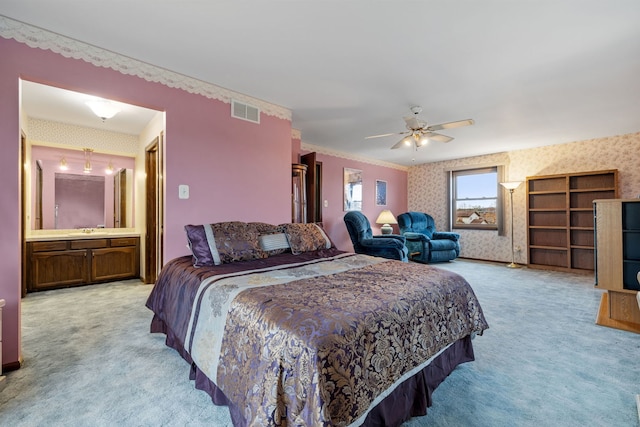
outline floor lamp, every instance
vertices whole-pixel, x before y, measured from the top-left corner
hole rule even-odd
[[[510,195],[511,215],[510,223],[511,231],[511,235],[512,257],[512,262],[509,264],[507,264],[507,267],[512,268],[518,268],[521,266],[515,263],[515,259],[514,234],[513,217],[514,219],[513,212],[513,193],[516,188],[523,182],[520,181],[513,181],[509,182],[501,182],[500,185],[509,190]]]

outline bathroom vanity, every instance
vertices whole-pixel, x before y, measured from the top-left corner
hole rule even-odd
[[[114,234],[102,233],[78,232],[65,235],[45,236],[39,236],[27,238],[25,267],[26,279],[26,291],[31,292],[119,280],[140,277],[140,239],[138,234],[118,233]]]

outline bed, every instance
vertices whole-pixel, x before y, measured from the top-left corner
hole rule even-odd
[[[166,344],[175,349],[191,366],[191,376],[197,388],[207,392],[215,404],[228,406],[234,426],[398,426],[411,417],[425,414],[433,391],[458,364],[474,360],[471,338],[489,328],[478,301],[467,281],[457,274],[427,265],[408,263],[341,251],[336,248],[320,227],[314,224],[285,224],[278,226],[261,223],[229,222],[185,227],[192,255],[176,258],[164,266],[146,304],[154,313],[150,331],[166,333]]]

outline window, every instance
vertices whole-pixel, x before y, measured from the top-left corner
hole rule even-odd
[[[454,171],[451,172],[451,201],[452,223],[453,228],[485,229],[498,230],[498,167],[489,167],[484,168]]]

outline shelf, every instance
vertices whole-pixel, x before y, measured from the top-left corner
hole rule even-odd
[[[595,233],[594,200],[611,199],[617,197],[617,170],[596,171],[542,176],[527,177],[527,227],[529,263],[541,267],[546,265],[553,269],[565,268],[566,270],[584,273],[595,268],[594,237]]]
[[[567,247],[547,246],[533,245],[528,246],[532,249],[539,249],[550,250],[566,252],[568,251],[568,248]]]
[[[540,195],[559,194],[566,195],[567,192],[564,190],[560,191],[531,191],[530,190],[529,195]]]
[[[573,193],[576,192],[576,193],[581,192],[606,192],[608,191],[615,192],[615,189],[611,187],[605,187],[601,188],[595,188],[575,189],[570,189],[569,191]]]

